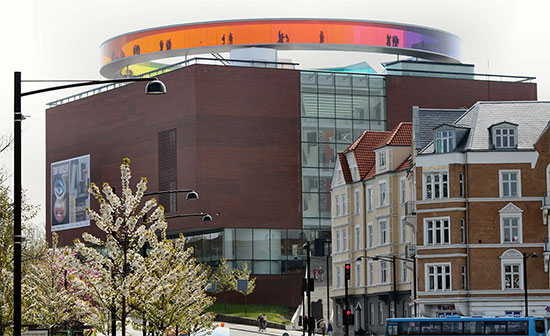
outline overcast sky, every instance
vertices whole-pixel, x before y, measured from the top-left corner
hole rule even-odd
[[[13,71],[22,71],[22,79],[99,79],[99,45],[108,38],[131,31],[167,25],[213,20],[259,18],[329,18],[389,21],[420,25],[444,30],[458,35],[463,41],[463,62],[475,64],[477,73],[487,73],[532,76],[537,77],[539,100],[550,100],[550,27],[549,22],[550,2],[546,0],[500,1],[471,0],[455,1],[396,1],[348,0],[344,1],[308,0],[203,1],[175,0],[166,1],[118,0],[19,0],[4,4],[0,21],[2,35],[0,89],[0,134],[11,134],[13,129]],[[41,205],[42,209],[35,223],[45,223],[45,124],[44,119],[46,103],[69,95],[74,92],[59,92],[23,97],[23,114],[31,116],[23,123],[23,187],[27,189],[32,203]],[[290,54],[303,67],[319,67],[321,62],[329,66],[346,65],[332,55],[314,59],[309,52],[305,58]],[[13,152],[0,155],[0,164],[12,172]],[[350,63],[362,60],[355,54],[348,57]],[[23,92],[39,87],[24,83]],[[394,60],[396,56],[389,56],[387,60]]]

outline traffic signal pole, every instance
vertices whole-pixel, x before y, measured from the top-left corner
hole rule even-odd
[[[351,266],[350,264],[345,264],[345,313],[347,313],[349,309],[348,292],[348,282],[350,278]],[[349,327],[348,323],[344,323],[344,335],[347,336],[349,335]],[[343,319],[344,319],[348,318],[345,315]]]

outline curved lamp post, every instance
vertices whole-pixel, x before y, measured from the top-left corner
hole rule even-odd
[[[145,89],[145,93],[149,95],[161,95],[166,93],[166,88],[163,82],[155,78],[134,78],[130,79],[96,80],[22,80],[21,77],[21,72],[14,72],[14,314],[13,318],[14,324],[14,336],[21,336],[21,324],[22,320],[21,311],[21,261],[22,243],[21,226],[22,220],[21,216],[22,190],[22,185],[21,181],[22,173],[22,168],[21,123],[25,118],[21,112],[21,97],[47,92],[78,87],[104,84],[147,81],[148,83]],[[21,82],[72,82],[72,84],[61,85],[42,89],[25,92],[21,92]]]

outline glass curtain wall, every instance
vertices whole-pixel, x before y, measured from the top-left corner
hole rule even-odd
[[[227,228],[220,231],[196,234],[185,236],[186,246],[194,248],[194,256],[198,262],[205,262],[215,267],[222,258],[226,259],[230,268],[241,268],[246,261],[253,274],[303,274],[305,267],[305,255],[302,245],[304,240],[316,241],[317,232],[313,230],[288,229],[234,228]]]
[[[301,125],[302,158],[303,228],[330,230],[330,186],[337,153],[343,151],[365,130],[386,130],[386,104],[385,77],[378,75],[355,74],[323,72],[301,72]]]

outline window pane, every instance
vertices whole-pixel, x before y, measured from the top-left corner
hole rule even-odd
[[[252,229],[236,229],[236,237],[235,241],[236,251],[236,259],[252,259]],[[249,266],[251,266],[250,264],[249,262]]]
[[[440,335],[441,333],[441,322],[421,322],[421,333],[424,335]]]
[[[462,322],[444,322],[446,321],[442,322],[442,334],[451,335],[458,335],[462,334]]]
[[[253,233],[254,243],[254,259],[259,260],[266,259],[268,260],[270,256],[270,246],[269,233],[269,229],[254,229]],[[264,274],[269,274],[268,272]]]
[[[484,322],[478,321],[466,321],[468,322],[463,322],[464,324],[463,326],[465,335],[482,335],[483,333],[483,326]]]
[[[528,322],[526,321],[508,321],[507,324],[507,334],[510,335],[527,335],[528,333]]]
[[[506,322],[491,322],[487,321],[486,323],[485,321],[485,334],[488,335],[505,335],[506,333]]]
[[[399,335],[417,335],[419,334],[419,330],[420,322],[399,322],[398,327],[398,331]]]

